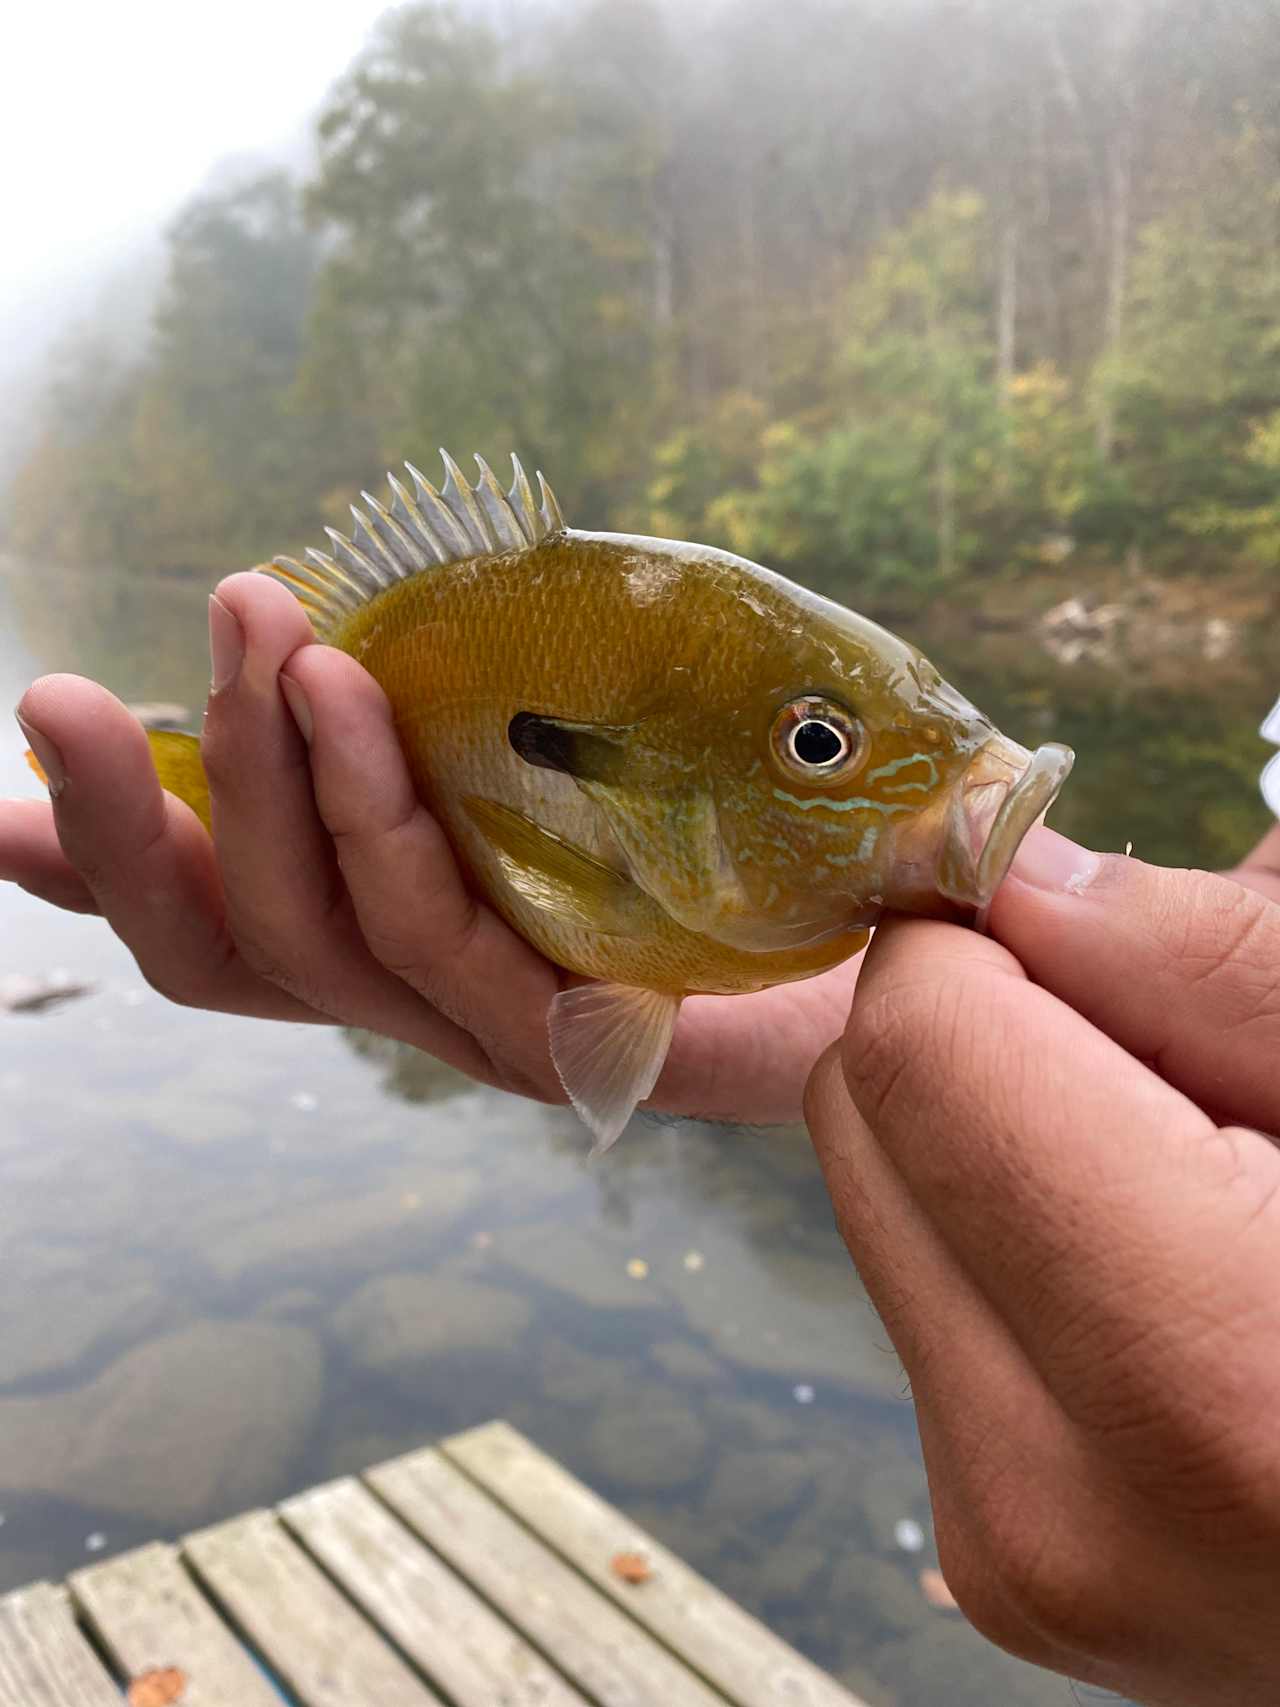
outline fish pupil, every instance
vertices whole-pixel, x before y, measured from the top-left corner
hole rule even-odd
[[[846,740],[839,730],[826,722],[810,719],[798,724],[791,737],[792,751],[797,760],[806,765],[815,766],[826,765],[843,756],[847,749]]]

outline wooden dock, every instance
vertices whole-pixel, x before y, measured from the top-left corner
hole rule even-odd
[[[503,1422],[493,1422],[368,1471],[190,1535],[177,1546],[158,1542],[74,1573],[65,1586],[37,1583],[0,1599],[0,1707],[122,1707],[122,1697],[177,1707],[510,1707],[864,1707],[861,1702]]]

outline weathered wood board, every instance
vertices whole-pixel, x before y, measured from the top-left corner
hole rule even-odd
[[[74,1572],[66,1589],[41,1582],[0,1599],[0,1707],[120,1707],[129,1681],[171,1669],[181,1675],[180,1707],[281,1707],[280,1687],[298,1707],[592,1707],[865,1707],[857,1699],[503,1422],[493,1423],[369,1470],[189,1536],[177,1547],[160,1541]]]
[[[286,1532],[274,1514],[260,1510],[186,1538],[182,1550],[201,1582],[306,1707],[438,1707],[439,1699],[355,1609]]]
[[[240,1642],[196,1586],[170,1544],[153,1543],[74,1573],[68,1581],[75,1603],[124,1677],[134,1679],[154,1670],[177,1668],[186,1679],[180,1707],[280,1707],[280,1700]]]
[[[66,1591],[46,1583],[37,1583],[0,1599],[0,1707],[121,1707],[121,1696],[113,1681],[76,1625]]]
[[[623,1613],[604,1600],[587,1582],[439,1453],[428,1449],[366,1472],[366,1483],[421,1536],[602,1707],[725,1707],[720,1696]]]
[[[457,1707],[583,1707],[584,1699],[546,1660],[358,1482],[346,1478],[289,1500],[279,1508],[283,1521],[380,1628],[385,1630]]]
[[[444,1453],[555,1549],[600,1590],[685,1659],[740,1707],[864,1707],[855,1697],[597,1495],[504,1422],[493,1422],[443,1442]],[[620,1553],[642,1553],[653,1573],[642,1585],[628,1584],[610,1566]]]

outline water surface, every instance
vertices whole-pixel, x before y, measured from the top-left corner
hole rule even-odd
[[[1005,1658],[920,1592],[920,1568],[936,1563],[917,1439],[901,1373],[839,1243],[812,1155],[802,1132],[755,1133],[642,1119],[604,1163],[589,1165],[575,1118],[472,1086],[439,1065],[362,1036],[185,1012],[156,997],[100,922],[56,913],[6,886],[0,889],[0,973],[65,971],[94,982],[95,993],[58,1011],[0,1019],[0,1589],[200,1525],[495,1416],[503,1415],[871,1702],[889,1707],[1069,1702],[1068,1685]],[[938,623],[929,648],[954,681],[1028,743],[1052,733],[1076,744],[1080,762],[1055,821],[1084,839],[1170,861],[1222,864],[1259,833],[1257,723],[1275,686],[1244,647],[1226,663],[1150,672],[1104,659],[1060,665],[1018,634],[979,636]],[[33,674],[56,667],[93,673],[125,698],[199,703],[206,677],[203,585],[159,578],[9,566],[0,576],[0,700],[11,705]],[[0,738],[0,794],[29,791],[17,736]]]

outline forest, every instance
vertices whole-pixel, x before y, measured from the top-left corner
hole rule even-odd
[[[37,435],[4,500],[6,544],[25,558],[215,573],[310,544],[406,457],[436,477],[436,446],[544,469],[575,524],[690,537],[731,548],[815,585],[910,601],[1067,565],[1126,564],[1155,575],[1276,577],[1280,556],[1280,39],[1275,0],[726,0],[582,0],[509,6],[493,16],[421,0],[389,12],[316,111],[313,167],[302,181],[270,169],[195,198],[171,224],[167,277],[144,352],[123,356],[108,321],[80,327],[49,373]]]

